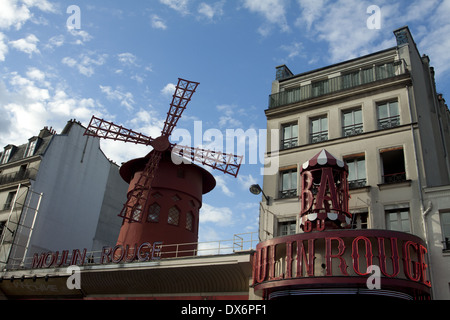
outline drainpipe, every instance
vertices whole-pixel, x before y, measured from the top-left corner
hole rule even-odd
[[[427,252],[428,266],[430,278],[430,281],[433,285],[433,274],[431,266],[431,256],[429,250],[428,228],[427,217],[428,213],[432,210],[432,202],[428,200],[428,205],[425,210],[424,203],[421,174],[420,171],[417,153],[416,141],[414,133],[413,121],[409,94],[410,96],[410,90],[409,86],[406,86],[407,93],[406,98],[407,96],[407,103],[409,107],[409,112],[411,123],[410,127],[412,136],[414,153],[415,162],[417,170],[418,187],[420,204],[422,217],[423,221],[423,225],[424,239],[427,246]],[[433,297],[433,287],[431,291]]]

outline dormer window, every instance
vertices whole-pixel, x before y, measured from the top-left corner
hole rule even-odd
[[[4,164],[8,162],[10,158],[12,150],[12,147],[8,147],[10,148],[5,148],[5,149],[1,158],[1,164]]]
[[[36,148],[38,140],[38,138],[33,138],[35,139],[30,139],[27,147],[26,150],[24,157],[30,157],[30,156],[34,155]]]

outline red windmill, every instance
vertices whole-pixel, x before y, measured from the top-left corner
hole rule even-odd
[[[201,206],[201,196],[214,188],[215,181],[211,174],[205,170],[193,164],[175,164],[170,159],[185,159],[205,165],[236,177],[242,161],[242,156],[186,146],[180,146],[170,142],[169,138],[199,83],[179,78],[161,134],[158,138],[153,138],[93,116],[86,130],[85,135],[152,146],[153,150],[143,158],[133,159],[123,164],[120,169],[120,173],[123,179],[130,184],[127,195],[127,200],[119,216],[124,219],[117,244],[131,246],[143,242],[162,241],[166,243],[179,243],[196,242],[198,238],[198,211]],[[178,214],[190,209],[183,218]],[[183,226],[177,229],[172,226]],[[180,176],[186,179],[180,180]]]

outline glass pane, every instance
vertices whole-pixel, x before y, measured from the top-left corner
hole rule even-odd
[[[354,123],[357,124],[361,124],[362,122],[362,110],[355,110],[354,113]]]
[[[291,177],[291,188],[289,189],[297,189],[297,172],[295,171],[296,172],[292,172]]]
[[[390,103],[389,104],[389,116],[391,117],[399,115],[398,106],[398,102],[392,102]]]
[[[407,211],[402,211],[401,210],[400,215],[401,220],[408,220],[409,222],[409,212]]]
[[[315,119],[317,120],[312,120],[311,123],[311,129],[312,133],[316,133],[320,131],[319,128],[320,130],[319,123],[319,119]]]
[[[290,184],[289,179],[290,181],[289,173],[283,173],[282,176],[282,190],[286,190],[290,189]]]
[[[289,126],[285,126],[284,128],[283,135],[284,139],[290,139],[291,137],[291,127]]]
[[[345,126],[353,125],[353,121],[352,112],[346,112],[343,117],[344,125]]]
[[[291,132],[292,139],[293,138],[297,138],[298,136],[298,126],[299,125],[295,124],[290,127],[292,127]]]
[[[357,179],[356,177],[355,166],[355,162],[356,161],[352,160],[351,161],[347,163],[349,172],[348,179],[350,181],[356,180]]]
[[[380,119],[387,118],[388,116],[387,104],[382,104],[384,105],[379,105],[378,108],[378,119]]]
[[[365,159],[361,159],[357,161],[357,170],[358,168],[357,175],[357,179],[364,179],[366,178],[365,165]]]
[[[409,220],[407,221],[403,221],[402,219],[401,224],[402,228],[401,231],[408,232],[410,231],[410,225]]]
[[[326,117],[324,118],[319,119],[321,120],[321,131],[327,131],[328,126],[328,122]]]

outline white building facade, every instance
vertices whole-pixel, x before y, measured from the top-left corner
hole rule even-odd
[[[280,132],[279,149],[270,149],[273,143],[268,136],[266,157],[279,156],[279,173],[264,176],[263,192],[271,199],[268,205],[265,200],[261,204],[260,237],[261,241],[302,232],[299,221],[301,187],[298,173],[302,165],[323,149],[346,162],[349,168],[349,179],[350,195],[349,210],[353,214],[352,229],[381,229],[401,231],[417,236],[426,242],[428,249],[429,269],[432,286],[432,299],[450,299],[450,168],[449,159],[450,137],[449,130],[450,114],[443,98],[436,92],[433,69],[427,56],[420,55],[407,26],[394,31],[398,46],[316,70],[295,75],[284,65],[277,67],[277,78],[273,83],[268,108],[266,112],[268,130],[274,129]]]

